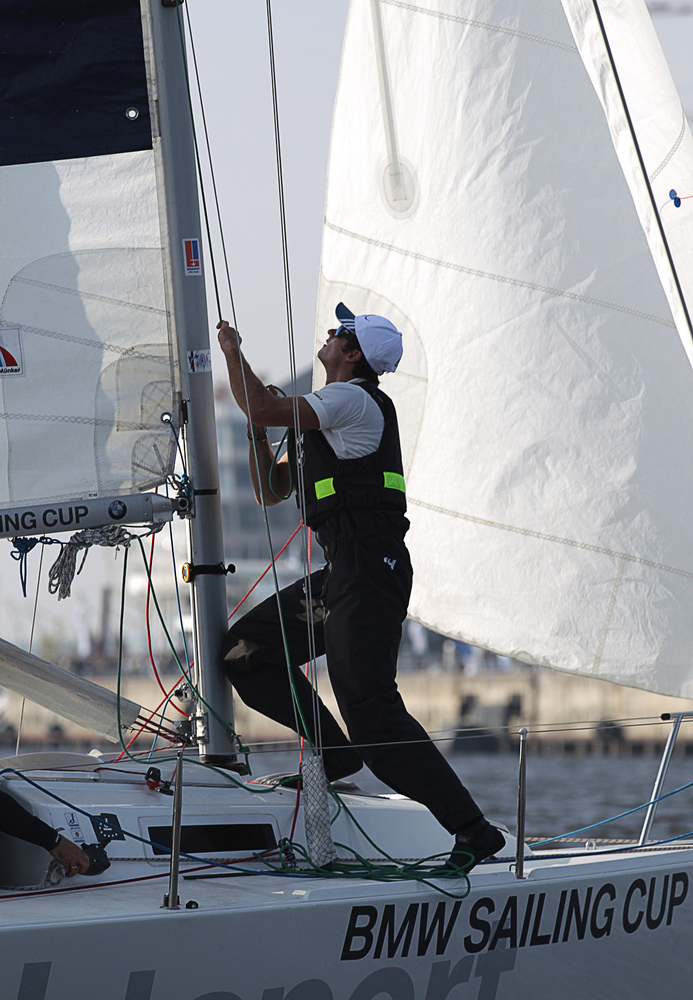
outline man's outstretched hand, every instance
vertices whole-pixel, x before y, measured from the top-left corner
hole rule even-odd
[[[230,350],[238,350],[242,341],[240,334],[226,321],[223,320],[216,326],[219,331],[218,338],[220,346],[225,355]]]
[[[85,874],[90,866],[90,860],[86,853],[76,844],[62,835],[59,842],[49,853],[63,866],[66,878],[72,877],[77,874]]]

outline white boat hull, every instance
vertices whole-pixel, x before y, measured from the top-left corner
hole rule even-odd
[[[2,906],[1,959],[7,1000],[63,1000],[68,997],[92,997],[107,1000],[372,1000],[382,994],[397,1000],[444,1000],[454,991],[454,998],[497,1000],[558,996],[570,1000],[652,997],[653,985],[664,971],[671,996],[685,996],[690,982],[689,950],[693,923],[689,885],[692,856],[690,850],[673,856],[638,858],[615,876],[602,865],[583,864],[568,879],[540,864],[521,885],[505,870],[492,865],[471,875],[472,893],[463,902],[445,899],[429,888],[290,879],[279,889],[271,876],[184,885],[184,895],[199,901],[199,909],[163,912],[159,887],[136,892],[113,889],[56,898],[37,908],[30,899]],[[426,931],[440,914],[444,916],[428,941]],[[577,899],[580,913],[569,905]]]
[[[113,1000],[371,1000],[383,996],[398,1000],[518,1000],[559,996],[564,1000],[652,998],[655,981],[665,973],[670,996],[686,996],[690,978],[689,944],[693,933],[693,845],[664,849],[526,853],[524,880],[515,879],[512,854],[479,866],[471,873],[469,895],[464,880],[378,882],[373,880],[261,873],[258,863],[235,859],[244,874],[182,861],[179,910],[162,910],[169,860],[138,841],[114,839],[107,845],[112,867],[97,878],[76,878],[47,889],[24,890],[10,886],[0,894],[0,961],[3,972],[2,997],[11,1000],[66,1000],[69,996]],[[145,837],[152,826],[171,823],[171,798],[150,791],[136,772],[128,778],[102,770],[73,777],[33,773],[48,789],[86,813],[116,815],[123,828]],[[214,776],[184,787],[183,825],[269,823],[278,839],[289,832],[295,809],[295,793],[287,789],[254,796]],[[344,803],[374,839],[398,857],[407,841],[415,854],[442,852],[448,840],[423,808],[402,798],[344,795]],[[88,840],[88,817],[68,812],[43,792],[16,779],[8,784],[12,792],[57,826],[60,817]],[[45,867],[46,852],[3,837],[0,847],[5,883],[10,872],[24,879],[38,860]],[[332,823],[335,840],[365,854],[367,843],[344,811]],[[303,839],[300,814],[295,839]]]

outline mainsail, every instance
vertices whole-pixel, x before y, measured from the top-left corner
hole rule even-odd
[[[693,538],[687,489],[693,464],[693,343],[685,302],[693,272],[693,141],[643,2],[611,0],[472,0],[352,0],[332,133],[318,318],[318,344],[333,321],[334,306],[341,298],[355,311],[387,314],[405,333],[405,353],[398,372],[382,379],[397,404],[404,441],[415,581],[410,614],[438,631],[522,660],[678,695],[693,695]]]
[[[0,14],[0,194],[2,209],[2,255],[0,259],[0,507],[104,497],[140,492],[161,483],[172,472],[176,445],[170,424],[161,424],[164,412],[177,424],[180,407],[174,404],[178,390],[177,354],[172,348],[155,164],[157,141],[156,103],[148,91],[148,48],[143,40],[139,0],[121,0],[116,4],[95,4],[89,0],[41,1],[34,11],[18,0],[4,0]]]

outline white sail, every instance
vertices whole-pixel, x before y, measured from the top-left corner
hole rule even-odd
[[[592,3],[560,1],[352,0],[333,127],[326,210],[317,339],[320,344],[341,298],[355,311],[385,313],[404,331],[405,351],[398,373],[381,381],[397,404],[403,436],[415,580],[410,611],[415,619],[452,636],[531,662],[678,695],[693,693],[693,540],[687,487],[693,462],[693,374],[687,321],[634,150]],[[684,290],[690,285],[692,199],[676,207],[667,192],[693,196],[693,159],[690,134],[643,4],[602,3],[655,196]],[[639,36],[628,35],[619,20],[621,8],[636,6]]]
[[[85,23],[85,8],[74,5],[53,18],[30,20],[14,6],[3,15],[7,41],[0,90],[0,203],[3,251],[0,262],[0,506],[136,493],[161,483],[171,471],[176,447],[170,427],[160,422],[163,411],[176,415],[177,365],[170,340],[155,166],[139,2],[129,0]]]

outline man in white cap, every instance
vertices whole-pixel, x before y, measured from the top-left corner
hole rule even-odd
[[[272,506],[290,495],[301,476],[305,497],[305,520],[325,553],[326,567],[311,574],[309,589],[301,579],[280,592],[281,621],[275,596],[267,599],[231,627],[223,648],[225,672],[245,703],[289,728],[296,728],[295,696],[300,709],[301,727],[314,743],[319,726],[327,779],[334,781],[358,771],[364,761],[378,777],[396,791],[423,803],[456,839],[448,869],[466,869],[503,848],[504,836],[487,822],[474,800],[418,722],[407,712],[396,685],[397,656],[411,589],[412,569],[404,538],[409,526],[397,418],[393,403],[379,387],[378,375],[395,371],[402,355],[402,335],[388,319],[375,315],[355,315],[341,302],[335,311],[340,326],[330,330],[318,356],[327,374],[325,388],[301,397],[279,397],[262,385],[241,355],[239,334],[222,321],[218,339],[226,358],[233,397],[248,418],[249,462],[257,500]],[[316,695],[300,668],[311,657],[307,625],[309,595],[315,636],[314,656],[325,653],[332,685],[350,740]],[[291,427],[287,455],[276,464],[267,436],[267,426]],[[287,649],[291,664],[291,681],[286,667]]]

